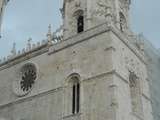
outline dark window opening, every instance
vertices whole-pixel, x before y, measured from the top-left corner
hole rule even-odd
[[[84,31],[84,17],[83,16],[79,16],[77,20],[77,33],[80,33]]]
[[[72,95],[73,93],[72,98],[72,113],[75,114],[75,97],[76,99],[75,94],[76,87],[77,86],[73,85],[73,90]]]
[[[80,86],[78,82],[77,87],[77,113],[79,113],[79,107],[80,101],[79,103],[80,97]]]
[[[80,107],[80,84],[79,83],[75,83],[73,86],[72,91],[73,89],[72,94],[72,113],[74,114],[79,113]]]

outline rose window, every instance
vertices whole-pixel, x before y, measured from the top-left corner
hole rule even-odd
[[[34,65],[30,64],[25,65],[22,69],[22,75],[20,83],[20,88],[25,92],[29,91],[33,86],[37,77],[36,69]]]

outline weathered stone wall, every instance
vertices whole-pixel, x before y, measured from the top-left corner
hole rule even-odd
[[[69,86],[65,86],[68,76],[73,73],[78,73],[81,77],[81,115],[84,119],[89,118],[93,120],[92,118],[104,120],[108,115],[108,118],[111,118],[110,112],[106,109],[107,106],[109,109],[110,97],[110,91],[108,91],[108,82],[112,80],[108,75],[108,72],[112,71],[112,63],[111,59],[112,53],[112,49],[109,49],[112,41],[109,36],[109,32],[102,33],[95,36],[95,31],[91,31],[92,34],[84,33],[84,35],[78,36],[51,47],[48,52],[44,53],[40,55],[14,65],[0,71],[0,109],[0,117],[3,118],[16,120],[17,119],[41,120],[60,119],[70,119],[71,112],[71,109],[65,108],[66,105],[70,107],[73,105],[67,105],[66,101],[67,96],[65,94],[66,88]],[[36,65],[38,70],[38,77],[35,82],[34,86],[31,91],[28,95],[22,97],[18,97],[13,90],[13,82],[20,79],[18,75],[22,66],[27,63],[32,63]],[[87,39],[78,43],[73,45],[72,40],[76,41],[79,38],[83,39],[82,36]],[[65,47],[66,43],[70,46]],[[59,49],[59,51],[54,51],[55,49]],[[72,118],[77,116],[71,116]],[[101,112],[104,110],[105,109],[105,112]],[[98,99],[101,97],[101,100]]]
[[[115,49],[112,55],[113,67],[113,68],[115,71],[114,84],[115,88],[116,104],[115,102],[117,109],[117,119],[121,119],[128,120],[132,119],[137,120],[143,119],[147,120],[151,120],[153,119],[152,116],[151,99],[150,94],[149,84],[146,65],[146,60],[144,57],[144,53],[140,51],[137,51],[135,47],[131,44],[127,44],[130,43],[129,39],[128,39],[121,34],[122,35],[115,36],[115,34],[112,34],[113,46],[114,50]],[[136,111],[132,110],[131,99],[129,84],[129,71],[131,71],[135,73],[137,75],[140,85],[141,104],[137,103],[140,107],[139,106],[140,110]]]
[[[148,86],[146,64],[142,53],[132,46],[126,36],[125,36],[116,28],[104,24],[65,40],[50,47],[44,46],[45,51],[38,55],[30,57],[31,53],[27,54],[8,63],[6,62],[7,65],[1,66],[0,77],[0,117],[3,118],[17,120],[15,119],[44,120],[48,120],[52,119],[59,120],[59,119],[70,120],[74,119],[79,120],[81,119],[86,120],[121,120],[119,119],[128,120],[152,120],[150,95]],[[15,86],[13,86],[14,81],[22,79],[18,75],[22,66],[27,63],[32,63],[37,66],[38,76],[32,89],[26,96],[18,97],[13,90]],[[133,113],[131,107],[131,101],[129,85],[129,70],[134,71],[139,78],[141,91],[141,104],[139,104],[142,108],[141,115]],[[72,92],[70,87],[68,84],[68,77],[75,72],[80,75],[81,94],[80,99],[80,112],[77,114],[72,114],[72,100],[71,102]],[[18,59],[22,59],[22,61],[17,63]],[[29,58],[24,60],[21,58],[25,58]],[[39,50],[40,52],[43,48]]]

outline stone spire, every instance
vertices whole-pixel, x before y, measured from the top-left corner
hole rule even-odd
[[[12,56],[15,56],[17,54],[16,51],[16,43],[13,43],[13,47],[11,51]]]
[[[27,47],[27,51],[30,51],[32,48],[32,43],[31,45],[32,38],[29,38],[28,40]]]
[[[51,24],[49,24],[48,28],[48,32],[46,36],[47,36],[48,44],[51,45],[52,43],[52,35]]]
[[[129,19],[129,7],[131,3],[131,0],[64,0],[63,7],[64,8],[60,11],[63,13],[63,19],[64,29],[63,36],[64,34],[64,39],[66,39],[69,37],[76,35],[76,34],[82,32],[105,23],[109,23],[108,24],[112,23],[123,32],[127,32],[129,29],[130,22]],[[79,32],[79,28],[80,28],[80,32]]]

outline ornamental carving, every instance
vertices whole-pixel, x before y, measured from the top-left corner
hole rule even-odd
[[[96,16],[94,15],[98,16],[96,17],[101,16],[105,17],[109,14],[111,14],[111,6],[107,3],[109,2],[106,2],[101,1],[97,2],[97,3],[96,7],[97,6],[95,10],[92,12],[92,16]]]
[[[125,66],[130,72],[134,72],[137,76],[138,77],[142,77],[143,76],[143,72],[139,62],[131,58],[127,57],[125,57]]]

